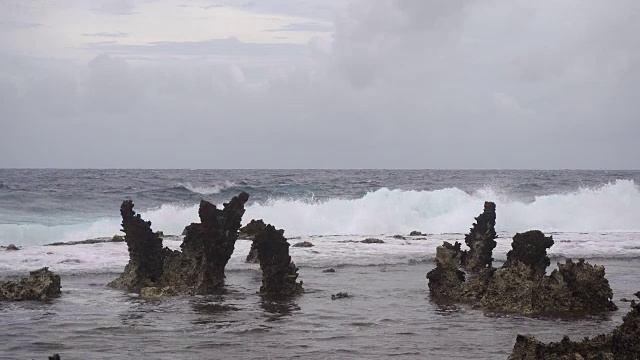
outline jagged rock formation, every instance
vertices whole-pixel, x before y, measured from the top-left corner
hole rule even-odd
[[[130,259],[123,272],[120,276],[109,284],[111,286],[131,290],[138,290],[143,287],[154,286],[156,282],[160,280],[165,256],[167,251],[163,249],[162,240],[158,235],[151,230],[151,221],[144,221],[133,209],[134,205],[131,200],[125,200],[122,204],[120,210],[122,221],[122,230],[125,234],[125,241],[127,244]]]
[[[519,261],[532,269],[532,275],[545,276],[546,267],[550,265],[550,260],[545,253],[554,243],[551,237],[545,237],[541,231],[535,230],[517,234],[513,237],[512,248],[507,254],[507,260],[503,267],[509,267]]]
[[[248,254],[246,258],[246,263],[259,263],[258,254],[255,239],[255,234],[262,230],[267,226],[262,219],[258,220],[251,220],[251,222],[239,229],[239,238],[251,239],[252,243]]]
[[[197,294],[208,293],[221,287],[224,283],[224,269],[234,249],[242,216],[244,212],[244,205],[248,200],[249,194],[242,192],[228,203],[221,210],[209,202],[201,201],[199,212],[201,223],[194,223],[186,227],[186,235],[181,247],[181,251],[174,251],[162,247],[162,240],[159,234],[152,231],[150,222],[142,220],[139,214],[134,214],[132,201],[124,201],[121,207],[122,225],[129,251],[130,259],[123,273],[108,285],[115,287],[139,292],[144,288],[162,288],[144,290],[148,294],[166,293]]]
[[[476,222],[465,237],[465,242],[470,250],[462,252],[461,263],[463,268],[470,271],[477,272],[481,269],[490,268],[493,260],[492,253],[497,244],[495,240],[496,236],[495,228],[496,218],[496,207],[494,202],[484,202],[484,212],[475,218]]]
[[[267,225],[255,234],[255,240],[260,266],[262,270],[262,285],[259,292],[264,295],[287,296],[293,296],[304,292],[301,282],[297,282],[298,273],[298,269],[292,261],[289,252],[289,244],[283,234],[285,230],[277,230],[273,225]]]
[[[631,305],[631,310],[623,319],[623,323],[609,334],[602,334],[591,339],[587,337],[582,342],[573,342],[566,336],[558,343],[545,344],[529,335],[518,335],[511,355],[508,360],[539,360],[608,359],[625,360],[640,359],[640,305],[634,301]]]
[[[61,283],[60,276],[49,271],[47,267],[31,272],[29,276],[15,281],[0,281],[0,300],[18,301],[29,300],[47,301],[61,294]]]
[[[488,236],[474,236],[474,230],[480,227],[476,224],[467,238],[472,237],[481,241],[471,243],[477,250],[466,252],[461,250],[461,244],[457,242],[453,245],[447,242],[436,249],[436,267],[427,274],[430,293],[436,299],[444,299],[470,303],[477,307],[490,311],[527,314],[548,313],[587,313],[618,309],[611,300],[613,294],[605,275],[605,267],[589,265],[582,258],[576,263],[569,259],[563,264],[558,263],[558,269],[553,271],[549,276],[545,276],[546,266],[550,263],[546,250],[553,245],[553,239],[536,230],[514,235],[512,249],[507,255],[507,260],[502,267],[497,269],[490,266],[492,253],[487,253],[485,249],[495,247],[495,233],[494,229],[495,207],[485,202],[485,216],[476,218],[489,225],[478,230]],[[484,248],[477,244],[485,244]],[[461,270],[467,268],[467,273]]]

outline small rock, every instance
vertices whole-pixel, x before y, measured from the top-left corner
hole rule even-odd
[[[635,296],[639,298],[640,298],[640,291],[637,292],[633,294],[635,295]]]
[[[157,231],[154,233],[160,237],[164,237],[164,235],[163,231]]]
[[[404,236],[400,235],[394,235],[392,237],[395,239],[407,240],[406,239]]]
[[[291,246],[294,247],[312,247],[314,246],[311,242],[305,241],[301,242],[299,242]]]
[[[327,269],[322,270],[323,273],[335,273],[336,271],[335,269],[331,268]]]
[[[17,245],[11,244],[6,247],[6,251],[16,251],[20,249],[16,246]]]
[[[634,300],[632,300],[625,298],[621,298],[620,301],[623,302],[631,302]]]
[[[125,241],[124,236],[120,235],[114,235],[111,240],[111,242],[123,242]]]
[[[364,243],[371,244],[375,243],[377,244],[384,243],[384,241],[379,239],[373,238],[368,238],[359,242]]]
[[[411,231],[409,235],[410,236],[425,236],[427,235],[419,231]]]
[[[61,360],[61,358],[59,354],[54,354],[53,356],[49,356],[48,359],[51,360]]]
[[[334,300],[346,298],[348,298],[352,296],[346,292],[339,292],[339,293],[331,295],[331,299]]]

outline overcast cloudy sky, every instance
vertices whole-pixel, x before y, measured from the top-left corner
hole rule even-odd
[[[640,168],[640,0],[459,0],[251,0],[0,0],[0,167],[74,167],[219,168]]]

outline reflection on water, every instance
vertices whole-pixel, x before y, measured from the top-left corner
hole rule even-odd
[[[291,316],[293,312],[298,311],[301,309],[295,300],[291,298],[261,296],[260,306],[265,312],[264,316],[266,317],[268,321],[274,321],[279,319],[285,316]]]

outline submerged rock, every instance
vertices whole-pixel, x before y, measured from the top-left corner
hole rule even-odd
[[[494,202],[485,202],[483,213],[478,216],[469,233],[465,235],[465,242],[470,250],[462,252],[461,263],[462,267],[470,271],[476,272],[483,268],[492,268],[492,252],[497,244],[495,240],[496,236],[495,228],[496,218],[496,207]]]
[[[512,245],[513,249],[507,254],[507,261],[498,269],[491,267],[491,252],[487,253],[486,249],[493,249],[495,241],[494,225],[495,207],[485,203],[486,227],[478,230],[489,236],[478,236],[474,230],[480,227],[476,224],[467,238],[472,237],[481,241],[469,242],[476,247],[474,252],[461,250],[461,244],[457,242],[453,245],[447,242],[436,249],[436,267],[427,274],[430,293],[436,299],[444,298],[453,301],[468,302],[483,309],[490,311],[526,314],[552,313],[591,313],[618,308],[611,301],[613,294],[605,275],[605,267],[589,265],[582,258],[575,264],[570,258],[563,264],[558,263],[558,269],[553,271],[549,276],[545,276],[545,268],[550,263],[546,250],[553,245],[553,239],[536,230],[514,235]],[[485,264],[479,267],[471,264]]]
[[[29,300],[47,301],[61,294],[61,285],[60,276],[50,271],[46,267],[30,272],[30,276],[14,281],[0,281],[0,300],[18,301]]]
[[[360,241],[360,243],[373,244],[379,244],[384,243],[384,241],[380,239],[374,238],[367,238],[367,239]]]
[[[293,245],[290,246],[294,247],[312,247],[314,246],[311,242],[305,241],[301,242],[299,242]]]
[[[391,237],[395,239],[406,240],[406,238],[404,236],[400,235],[394,235]]]
[[[323,273],[335,273],[336,271],[336,270],[332,268],[330,268],[322,270]]]
[[[566,336],[558,343],[543,344],[534,337],[529,335],[517,335],[516,342],[509,360],[534,360],[577,359],[608,359],[625,360],[640,359],[640,305],[634,301],[631,305],[631,310],[623,319],[623,323],[610,333],[599,335],[591,339],[587,337],[580,342],[573,342]]]
[[[289,296],[293,296],[304,292],[301,282],[297,281],[298,274],[297,273],[298,269],[292,261],[289,252],[289,244],[283,234],[285,230],[277,230],[273,225],[267,225],[255,234],[255,240],[260,266],[262,270],[262,285],[259,292],[264,295]]]
[[[199,211],[201,223],[193,223],[186,227],[186,235],[181,247],[181,251],[174,251],[162,247],[162,240],[159,234],[152,231],[150,222],[142,220],[140,216],[133,211],[133,204],[130,200],[123,202],[121,209],[123,221],[122,225],[129,251],[130,259],[123,273],[108,285],[115,287],[139,292],[142,288],[172,288],[177,292],[184,293],[205,294],[221,287],[224,283],[224,269],[234,249],[242,216],[245,210],[244,205],[248,200],[249,195],[243,192],[236,196],[220,210],[214,205],[206,201],[201,201]]]
[[[334,300],[346,298],[348,298],[352,296],[346,292],[339,292],[339,293],[331,295],[331,299]]]

